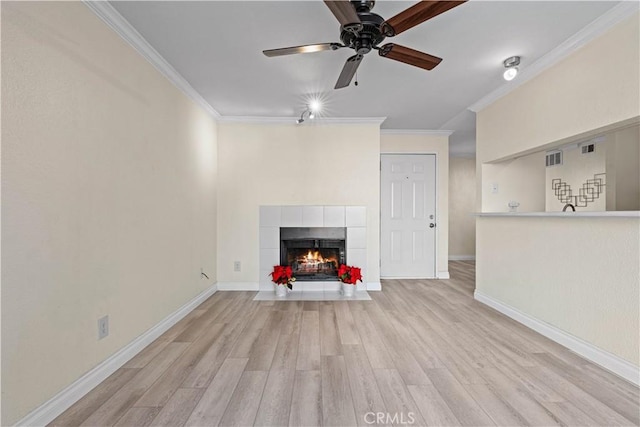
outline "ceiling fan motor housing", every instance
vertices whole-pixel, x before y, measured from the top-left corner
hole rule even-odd
[[[349,30],[343,28],[341,32],[340,39],[344,45],[355,50],[358,54],[365,54],[369,52],[385,39],[386,36],[382,33],[380,29],[385,20],[380,16],[374,13],[369,12],[367,7],[367,10],[358,11],[358,16],[362,23],[362,28],[359,32],[355,33]],[[374,3],[373,1],[365,2],[356,1],[355,4],[366,3]]]

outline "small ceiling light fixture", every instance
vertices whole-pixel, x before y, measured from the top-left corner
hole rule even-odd
[[[513,56],[508,58],[503,61],[504,66],[506,69],[503,74],[504,80],[510,81],[514,79],[518,73],[518,66],[520,63],[520,56]]]
[[[308,119],[313,120],[317,113],[321,112],[322,105],[319,100],[315,99],[310,102],[308,108],[304,110],[301,114],[300,118],[296,120],[296,124],[302,124],[305,120],[305,114]]]

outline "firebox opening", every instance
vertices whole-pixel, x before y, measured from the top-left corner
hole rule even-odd
[[[338,280],[337,273],[340,264],[346,264],[345,244],[346,228],[280,228],[281,240],[281,264],[291,266],[296,280],[307,281],[333,281]]]

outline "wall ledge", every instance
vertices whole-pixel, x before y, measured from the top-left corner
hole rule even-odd
[[[533,317],[476,290],[473,297],[478,301],[492,308],[548,338],[628,381],[636,385],[640,385],[640,367],[633,364],[617,356],[591,344],[556,327]]]
[[[160,336],[202,303],[217,291],[217,286],[215,283],[151,328],[93,368],[57,394],[52,398],[31,412],[14,425],[18,426],[42,426],[48,424],[79,400]]]

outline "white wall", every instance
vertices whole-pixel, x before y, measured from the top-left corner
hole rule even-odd
[[[309,123],[304,125],[220,123],[218,136],[219,162],[218,233],[218,280],[226,286],[241,288],[258,288],[259,276],[259,205],[328,205],[365,206],[367,210],[367,276],[364,282],[379,282],[379,157],[380,137],[379,124],[337,125]],[[239,272],[233,271],[233,261],[240,261],[243,269]]]
[[[475,256],[475,217],[471,215],[475,212],[475,185],[476,169],[475,158],[450,157],[449,162],[449,259],[458,259],[471,258]]]
[[[383,133],[380,138],[380,153],[397,153],[420,154],[428,153],[436,155],[437,183],[437,211],[436,215],[438,223],[437,230],[438,247],[437,252],[438,260],[437,271],[438,277],[446,277],[448,273],[449,205],[449,136],[441,135],[391,133]]]
[[[525,314],[638,366],[638,338],[639,296],[638,270],[640,227],[640,219],[590,218],[537,218],[480,218],[477,222],[477,291]],[[640,41],[639,18],[636,14],[477,114],[477,145],[479,202],[484,210],[488,196],[485,163],[531,151],[538,151],[557,141],[611,126],[640,116],[640,71]]]
[[[213,281],[216,278],[216,126],[210,117],[182,94],[80,2],[2,2],[2,425],[11,425],[213,284],[199,278],[201,266]],[[109,314],[110,336],[97,341],[97,318]]]

